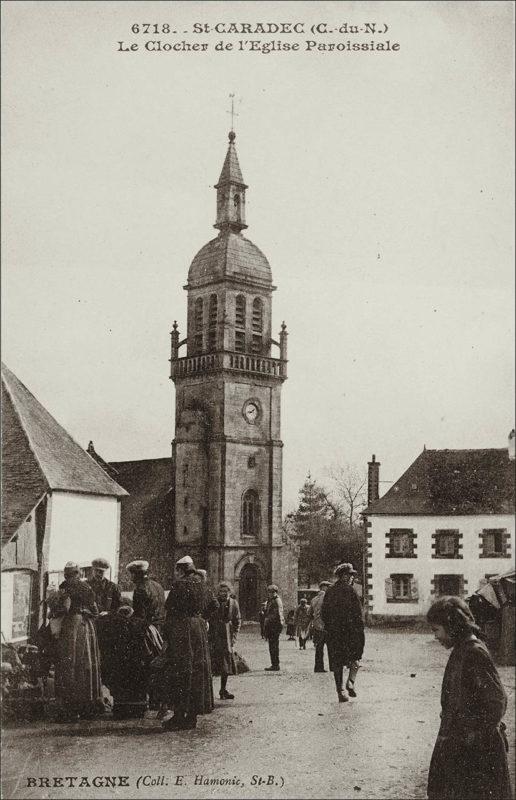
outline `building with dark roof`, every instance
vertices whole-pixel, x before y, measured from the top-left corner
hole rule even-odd
[[[65,430],[8,368],[2,365],[1,385],[2,417],[2,632],[8,641],[25,639],[42,619],[42,601],[48,584],[58,584],[66,561],[74,561],[85,569],[95,557],[108,558],[116,578],[118,563],[120,500],[127,494]]]
[[[374,455],[369,465],[368,505],[364,512],[367,528],[367,565],[368,587],[367,602],[370,619],[419,616],[425,614],[432,601],[442,594],[470,595],[490,576],[506,571],[514,553],[515,470],[514,449],[514,431],[511,431],[508,449],[424,450],[383,496],[379,497],[379,464]]]

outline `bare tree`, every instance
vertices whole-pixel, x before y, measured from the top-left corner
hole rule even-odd
[[[360,523],[360,514],[365,505],[367,476],[354,465],[331,464],[326,471],[333,484],[333,494],[336,500],[335,504],[339,510],[340,515],[345,519],[351,533],[354,533],[355,529]]]

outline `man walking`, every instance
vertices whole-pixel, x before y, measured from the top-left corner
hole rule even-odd
[[[278,593],[279,591],[277,586],[273,584],[268,587],[268,599],[265,610],[264,627],[265,637],[268,641],[271,663],[270,667],[265,668],[266,671],[280,671],[279,652],[279,638],[282,631],[285,620],[284,621],[283,605]]]
[[[319,593],[312,599],[310,607],[310,614],[312,630],[312,637],[315,647],[315,660],[314,673],[326,672],[324,666],[324,650],[325,638],[324,623],[322,619],[321,612],[323,602],[326,591],[331,585],[329,581],[321,581],[319,584]]]
[[[352,586],[356,572],[351,563],[342,563],[335,570],[337,581],[326,591],[323,601],[321,613],[325,631],[329,657],[330,669],[334,674],[335,684],[338,696],[339,702],[346,702],[350,697],[357,697],[354,685],[364,647],[364,626],[360,601]],[[349,673],[346,685],[347,692],[343,690],[343,667],[349,667]]]

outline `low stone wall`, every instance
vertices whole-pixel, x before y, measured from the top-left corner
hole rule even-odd
[[[400,628],[408,628],[417,631],[431,632],[430,626],[423,615],[408,616],[392,615],[368,614],[366,618],[366,627]]]

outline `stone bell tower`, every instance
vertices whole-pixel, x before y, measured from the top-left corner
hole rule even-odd
[[[176,388],[175,438],[173,442],[175,505],[173,557],[190,553],[198,565],[208,569],[210,581],[229,580],[238,598],[244,618],[256,618],[269,581],[283,585],[290,570],[289,592],[298,569],[291,570],[292,552],[282,535],[282,445],[280,429],[281,386],[287,375],[287,330],[283,323],[277,342],[271,337],[272,295],[274,288],[269,264],[263,253],[241,233],[247,227],[245,217],[246,190],[235,147],[235,133],[230,131],[228,148],[216,189],[217,194],[216,223],[219,234],[200,249],[190,265],[186,287],[188,301],[186,338],[181,338],[175,322],[171,336],[171,376]]]

